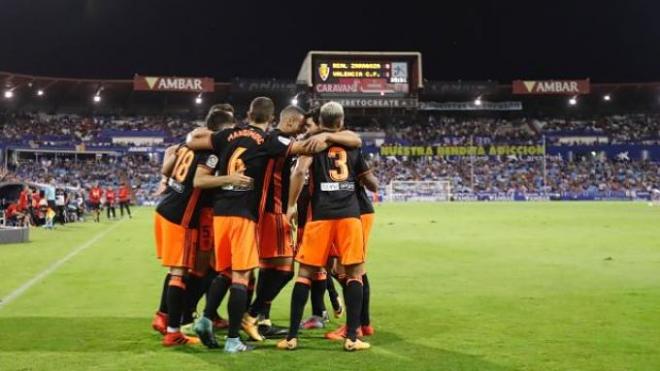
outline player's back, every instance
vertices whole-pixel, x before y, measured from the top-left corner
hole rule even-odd
[[[213,140],[215,148],[223,148],[219,154],[220,159],[217,174],[222,175],[230,175],[238,172],[253,179],[252,186],[245,188],[230,186],[223,187],[215,194],[214,214],[220,216],[239,216],[258,222],[260,204],[265,178],[270,176],[268,165],[269,159],[279,154],[285,154],[291,139],[282,139],[278,136],[267,135],[264,131],[257,127],[250,125],[233,128],[217,134]]]
[[[312,220],[338,219],[352,217],[360,218],[360,211],[356,191],[356,184],[358,177],[363,171],[360,159],[360,150],[334,145],[324,151],[314,155],[310,173],[311,177],[310,184],[312,211]]]
[[[184,145],[180,145],[177,149],[175,154],[176,158],[172,172],[167,183],[167,188],[163,197],[157,205],[156,210],[161,216],[173,223],[181,225],[187,228],[193,228],[197,226],[200,206],[199,201],[201,190],[194,187],[194,178],[197,166],[202,165],[214,167],[217,162],[217,158],[206,151],[194,151]]]

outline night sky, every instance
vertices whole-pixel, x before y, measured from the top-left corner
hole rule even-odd
[[[0,70],[22,73],[72,77],[113,78],[132,78],[134,73],[147,74],[210,76],[222,81],[237,77],[294,79],[306,52],[310,50],[410,50],[423,52],[425,78],[435,80],[497,80],[503,83],[519,78],[591,78],[596,82],[660,81],[660,4],[656,1],[505,1],[392,1],[365,2],[308,1],[304,2],[274,1],[263,2],[215,0],[211,1],[179,0],[174,1],[126,0],[0,0]]]

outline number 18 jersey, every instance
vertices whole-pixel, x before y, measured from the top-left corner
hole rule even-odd
[[[312,220],[328,220],[354,217],[359,219],[360,213],[356,185],[359,177],[369,170],[359,149],[350,149],[336,145],[330,147],[324,151],[314,155],[311,170],[310,188],[311,198]]]
[[[193,151],[184,145],[180,145],[176,152],[176,161],[171,175],[168,180],[167,188],[163,197],[158,204],[156,212],[169,221],[187,228],[198,228],[200,208],[203,206],[200,198],[202,190],[193,186],[195,173],[198,166],[204,166],[210,169],[214,169],[218,162],[218,157],[209,151]]]

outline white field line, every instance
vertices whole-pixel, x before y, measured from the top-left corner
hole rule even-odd
[[[93,245],[119,226],[126,219],[122,219],[112,226],[107,229],[76,248],[62,258],[58,260],[11,292],[3,298],[0,298],[0,310],[5,306],[21,296],[34,285],[54,272],[60,267],[72,258]]]

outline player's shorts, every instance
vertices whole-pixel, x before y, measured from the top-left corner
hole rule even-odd
[[[340,263],[343,265],[350,265],[364,263],[364,248],[362,224],[359,218],[344,218],[342,219],[328,220],[308,221],[305,228],[302,245],[296,256],[296,260],[303,264],[319,267],[325,266],[334,243],[338,253]]]
[[[250,270],[259,266],[259,259],[257,243],[257,224],[253,221],[243,217],[225,216],[214,216],[213,220],[214,232],[215,261],[214,267],[216,271],[223,271],[229,269],[237,271]]]
[[[375,217],[375,213],[371,213],[367,214],[362,214],[360,217],[362,224],[365,255],[365,261],[367,257],[368,248],[368,244],[371,231],[374,223]]]
[[[114,202],[106,202],[105,205],[105,207],[109,208],[114,207]]]
[[[161,261],[162,265],[170,267],[176,267],[191,268],[197,237],[197,231],[194,229],[187,229],[180,225],[170,222],[159,214],[155,212],[155,230],[156,252],[157,256]]]
[[[90,208],[95,211],[100,209],[100,203],[90,203]]]
[[[293,257],[294,253],[293,250],[291,233],[292,233],[291,227],[285,214],[265,213],[260,219],[259,228],[259,258],[264,259],[284,257]]]
[[[190,273],[196,276],[201,277],[207,274],[208,271],[215,262],[214,254],[213,213],[213,208],[202,208],[200,212],[199,221],[197,247],[194,251]]]

